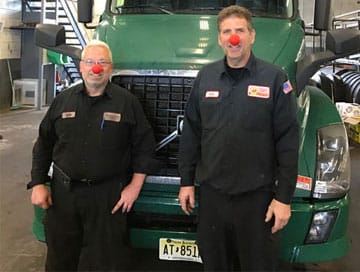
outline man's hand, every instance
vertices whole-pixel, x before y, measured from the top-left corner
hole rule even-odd
[[[190,215],[195,207],[195,187],[193,186],[182,186],[181,188],[180,186],[179,196],[178,194],[179,201],[181,205],[182,210],[188,215]]]
[[[52,202],[51,194],[44,184],[38,184],[40,185],[36,185],[32,188],[31,201],[32,204],[40,207],[44,209],[48,209],[53,203]]]
[[[134,203],[137,199],[139,195],[146,176],[145,174],[140,174],[135,173],[133,176],[132,181],[122,190],[121,195],[119,200],[113,208],[111,212],[112,214],[116,213],[122,206],[122,213],[129,212],[131,209]]]
[[[266,215],[265,222],[269,222],[274,215],[275,217],[275,222],[272,228],[272,233],[274,233],[280,230],[286,226],[290,218],[291,214],[291,208],[289,204],[285,204],[273,199],[268,208]]]

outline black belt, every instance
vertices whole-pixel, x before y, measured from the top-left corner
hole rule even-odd
[[[93,185],[98,184],[104,182],[104,180],[100,181],[100,180],[91,179],[83,178],[84,179],[77,180],[71,179],[70,182],[76,184],[82,184],[90,186]]]
[[[100,179],[102,180],[96,179],[90,179],[86,178],[78,179],[73,179],[66,174],[61,168],[54,163],[53,166],[53,176],[55,180],[63,183],[66,188],[70,190],[72,186],[81,185],[94,186],[92,185],[102,184],[109,181],[113,180],[117,180],[121,181],[121,178],[112,177],[107,179]]]

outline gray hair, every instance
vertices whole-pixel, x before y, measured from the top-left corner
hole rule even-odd
[[[110,60],[112,63],[112,53],[110,48],[107,43],[104,42],[99,40],[94,39],[87,43],[87,44],[83,50],[81,55],[81,59],[83,59],[85,54],[85,53],[89,47],[100,46],[101,46],[107,49],[109,53]]]

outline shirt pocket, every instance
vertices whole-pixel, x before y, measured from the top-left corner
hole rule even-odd
[[[122,119],[120,122],[113,121],[109,120],[104,120],[102,125],[101,126],[101,145],[103,149],[119,149],[128,147],[130,143],[131,123],[131,122]]]
[[[272,113],[270,104],[268,100],[257,98],[251,98],[241,107],[239,117],[239,122],[240,126],[246,129],[254,131],[262,131],[266,130],[271,129],[272,125]]]
[[[60,143],[70,143],[74,141],[76,132],[76,118],[59,118],[55,123],[56,134],[57,134]]]
[[[216,129],[219,125],[221,113],[221,97],[217,98],[203,98],[200,103],[201,103],[200,107],[201,117],[202,129],[205,130],[211,130]]]

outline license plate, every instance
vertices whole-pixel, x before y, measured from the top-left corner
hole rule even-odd
[[[170,260],[189,261],[202,263],[201,256],[200,258],[198,247],[195,241],[193,240],[172,239],[170,238],[159,238],[159,259],[164,260]]]

